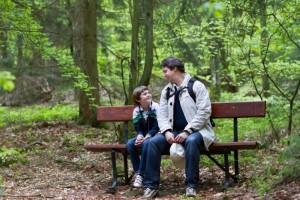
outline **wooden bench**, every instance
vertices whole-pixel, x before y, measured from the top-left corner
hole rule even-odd
[[[225,179],[223,189],[225,189],[229,186],[230,178],[236,181],[238,180],[239,170],[239,160],[238,151],[243,150],[256,149],[259,144],[255,141],[239,141],[238,134],[238,118],[264,117],[266,112],[266,101],[252,101],[250,102],[216,102],[212,103],[212,113],[211,117],[215,119],[222,118],[233,118],[233,138],[232,142],[214,142],[210,147],[208,152],[204,150],[200,153],[207,155],[218,167],[224,171],[225,175]],[[128,153],[126,148],[126,144],[128,140],[128,122],[132,120],[132,113],[134,108],[131,104],[126,106],[102,106],[98,108],[97,120],[103,122],[125,122],[124,133],[124,144],[90,144],[84,145],[84,149],[94,152],[111,152],[111,158],[113,174],[113,182],[111,187],[106,191],[110,193],[116,193],[117,178],[121,176],[125,176],[125,183],[128,185],[133,175],[132,173],[129,177],[128,170]],[[122,153],[124,160],[124,175],[118,174],[116,164],[116,152]],[[233,151],[234,167],[234,174],[230,173],[229,169],[230,167],[229,156]],[[224,158],[222,163],[211,155],[221,154]]]

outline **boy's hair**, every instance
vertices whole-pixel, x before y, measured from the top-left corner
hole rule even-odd
[[[150,91],[148,87],[144,86],[139,86],[135,88],[133,92],[132,98],[133,102],[134,105],[136,106],[140,105],[140,102],[137,101],[140,100],[140,97],[143,92],[147,90],[148,90]]]
[[[180,59],[174,56],[171,56],[165,59],[161,62],[161,67],[166,67],[170,69],[171,70],[172,70],[176,67],[180,72],[185,73],[185,69],[184,64]]]

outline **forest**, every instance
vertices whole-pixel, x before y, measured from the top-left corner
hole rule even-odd
[[[207,158],[201,158],[200,168],[203,186],[198,197],[202,199],[295,199],[300,198],[300,46],[300,0],[283,1],[275,0],[70,0],[2,0],[0,4],[0,165],[0,198],[9,199],[41,199],[45,198],[64,199],[131,199],[138,198],[142,191],[133,190],[130,186],[122,184],[115,197],[102,192],[111,182],[111,168],[108,154],[94,154],[83,149],[83,145],[90,142],[115,143],[121,140],[122,123],[99,123],[96,118],[98,106],[132,105],[131,95],[135,87],[145,85],[150,87],[155,101],[159,102],[160,92],[167,83],[163,76],[160,64],[164,58],[174,55],[184,61],[186,70],[190,75],[204,83],[208,90],[212,102],[266,101],[267,109],[265,118],[255,119],[243,119],[239,126],[241,138],[258,141],[260,146],[259,150],[242,152],[241,161],[243,174],[241,181],[225,192],[219,192],[223,176]],[[164,159],[162,164],[163,184],[165,199],[185,199],[182,191],[177,192],[176,187],[184,187],[181,171],[175,171],[169,159]],[[231,140],[225,132],[233,131],[228,126],[229,122],[216,120],[215,134],[223,140]],[[135,132],[131,130],[129,135],[134,136]]]

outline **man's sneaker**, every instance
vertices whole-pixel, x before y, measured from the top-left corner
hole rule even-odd
[[[155,197],[158,193],[158,190],[156,189],[146,188],[144,192],[144,194],[142,198],[145,199],[151,199]]]
[[[133,184],[134,187],[138,188],[142,187],[143,179],[143,177],[142,176],[138,174],[135,179],[135,180]]]
[[[186,191],[186,197],[196,197],[196,190],[193,188],[187,188]]]

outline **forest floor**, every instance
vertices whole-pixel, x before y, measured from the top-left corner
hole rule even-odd
[[[108,141],[113,140],[110,135],[109,131],[105,130],[76,125],[72,122],[64,123],[50,122],[48,123],[40,123],[29,126],[12,126],[0,129],[1,141],[1,147],[22,147],[26,154],[25,160],[21,163],[1,167],[1,171],[3,179],[3,184],[0,190],[0,199],[79,199],[83,200],[98,199],[140,199],[143,193],[143,189],[134,189],[130,185],[124,185],[124,181],[121,177],[118,189],[116,194],[108,194],[104,191],[111,185],[111,178],[110,153],[94,153],[84,150],[82,144],[87,142]],[[292,199],[300,199],[300,181],[295,181],[279,185],[264,195],[259,195],[256,188],[250,182],[251,177],[258,176],[264,173],[264,165],[259,164],[260,158],[264,156],[267,152],[261,152],[257,154],[257,163],[249,164],[242,164],[240,169],[241,177],[240,181],[231,185],[225,192],[221,190],[224,174],[220,169],[213,165],[211,166],[200,165],[200,186],[196,199],[211,199],[215,200],[239,199],[243,200],[254,199],[256,200],[261,199],[283,199],[287,200]],[[159,196],[155,199],[186,199],[184,195],[184,186],[183,171],[174,168],[166,157],[163,161],[161,172],[161,183]]]

